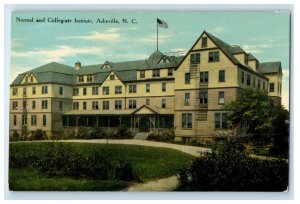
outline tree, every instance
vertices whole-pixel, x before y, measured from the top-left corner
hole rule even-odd
[[[283,145],[284,141],[288,141],[288,126],[285,124],[289,114],[281,105],[275,105],[271,103],[266,91],[264,92],[258,90],[250,89],[246,89],[237,100],[226,104],[225,108],[229,110],[228,119],[230,125],[234,128],[239,128],[244,130],[248,135],[253,135],[254,141],[267,142],[272,142],[277,145]]]

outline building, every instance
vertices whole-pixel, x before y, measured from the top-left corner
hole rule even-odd
[[[226,113],[224,109],[224,104],[237,98],[245,88],[250,87],[261,90],[268,91],[276,104],[281,102],[281,84],[282,74],[280,62],[260,62],[251,54],[246,52],[238,46],[231,46],[209,33],[204,31],[185,56],[168,56],[157,50],[146,60],[119,62],[113,62],[107,61],[102,64],[87,66],[82,66],[80,62],[76,62],[74,67],[53,62],[39,67],[18,75],[11,85],[10,104],[10,133],[16,131],[20,133],[33,131],[38,128],[42,128],[49,136],[60,128],[76,128],[80,126],[98,126],[111,129],[123,124],[131,128],[131,132],[145,132],[154,131],[164,128],[174,128],[176,140],[186,140],[196,137],[209,137],[226,132]]]

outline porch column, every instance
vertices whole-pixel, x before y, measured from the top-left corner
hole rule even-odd
[[[108,130],[109,132],[110,122],[110,116],[108,116]]]

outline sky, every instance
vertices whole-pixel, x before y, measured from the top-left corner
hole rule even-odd
[[[282,104],[289,110],[289,62],[290,54],[289,50],[290,42],[290,16],[288,12],[189,12],[170,11],[166,12],[84,12],[76,12],[13,12],[11,22],[11,59],[10,82],[19,74],[50,62],[56,62],[72,66],[79,60],[83,65],[102,64],[107,60],[113,62],[146,59],[156,50],[156,34],[157,30],[156,17],[168,23],[168,28],[159,28],[159,50],[164,53],[188,51],[203,31],[205,30],[231,45],[239,45],[247,52],[253,54],[260,62],[281,61],[283,70]],[[45,22],[20,22],[16,19],[31,19],[35,20],[45,18]],[[48,18],[64,20],[71,19],[71,23],[48,22]],[[114,20],[120,23],[97,23],[97,19]],[[79,20],[83,19],[92,21],[94,23],[74,23],[75,18]],[[122,19],[127,19],[127,23],[122,23]]]

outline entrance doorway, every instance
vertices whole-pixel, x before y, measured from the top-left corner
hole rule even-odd
[[[150,130],[150,121],[149,117],[141,117],[141,119],[139,121],[139,132],[149,132]]]

